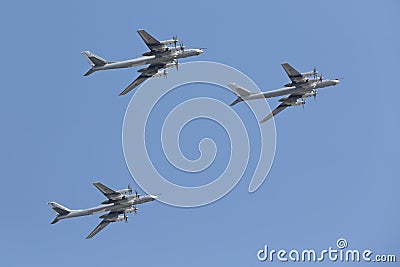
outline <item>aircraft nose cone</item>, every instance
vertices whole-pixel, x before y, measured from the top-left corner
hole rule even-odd
[[[339,84],[340,83],[339,79],[336,79],[335,81],[335,85]]]

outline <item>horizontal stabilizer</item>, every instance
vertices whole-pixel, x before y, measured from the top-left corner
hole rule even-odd
[[[88,76],[94,72],[95,70],[92,68],[88,70],[84,75],[84,76]]]
[[[53,224],[54,224],[58,222],[59,220],[58,216],[50,223]]]
[[[237,98],[237,99],[230,104],[230,106],[233,106],[240,102],[241,102],[244,100],[240,97]]]

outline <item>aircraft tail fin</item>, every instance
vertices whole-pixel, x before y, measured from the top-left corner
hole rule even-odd
[[[107,61],[99,56],[94,54],[89,51],[84,51],[80,54],[83,54],[87,59],[90,65],[94,67],[95,66],[103,66],[108,63]]]
[[[231,89],[235,91],[234,92],[238,95],[236,96],[243,97],[248,96],[252,94],[253,93],[246,89],[245,89],[237,84],[235,83],[231,83],[227,86]]]
[[[72,212],[71,211],[71,210],[55,202],[49,202],[48,204],[53,210],[56,214],[58,218],[59,215],[66,215]],[[58,221],[57,218],[52,222],[54,223]]]
[[[246,97],[252,94],[253,93],[247,90],[235,83],[232,83],[227,86],[234,91],[238,97],[235,101],[230,104],[230,106],[233,106],[242,101],[244,101],[243,97]]]
[[[84,51],[80,54],[83,54],[87,59],[92,68],[83,75],[86,76],[87,76],[91,74],[95,71],[94,68],[97,67],[106,65],[109,62],[99,56],[94,54],[89,51]]]

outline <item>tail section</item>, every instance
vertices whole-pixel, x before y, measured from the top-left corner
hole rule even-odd
[[[231,83],[227,86],[231,89],[235,91],[237,95],[243,97],[248,96],[253,93],[247,90],[235,83]]]
[[[235,101],[230,104],[230,106],[233,106],[242,101],[244,101],[244,99],[243,98],[248,96],[252,94],[253,93],[247,90],[235,83],[230,83],[232,84],[228,84],[228,87],[234,91],[238,97]]]
[[[53,224],[54,224],[60,220],[59,217],[60,216],[67,215],[72,212],[71,211],[71,210],[55,202],[49,202],[48,204],[53,210],[56,213],[57,217],[50,223]]]
[[[92,67],[88,72],[83,75],[86,76],[87,76],[91,74],[95,71],[94,68],[97,67],[106,65],[109,62],[107,61],[99,56],[98,56],[94,54],[89,51],[84,51],[80,54],[83,54],[87,59],[89,63]]]

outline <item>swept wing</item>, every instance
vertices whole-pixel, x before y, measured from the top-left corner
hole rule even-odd
[[[106,186],[99,182],[94,182],[93,185],[105,196],[110,200],[118,200],[122,198],[123,196],[124,195]]]
[[[151,51],[156,51],[161,52],[166,50],[167,48],[167,46],[159,41],[144,30],[138,30],[137,32],[148,47]]]
[[[139,70],[138,72],[141,72],[141,75],[140,75],[119,94],[120,96],[126,94],[132,90],[145,81],[149,78],[153,77],[156,73],[157,74],[159,69],[165,68],[167,64],[172,64],[175,62],[172,60],[167,62],[163,63],[150,64],[147,68]]]
[[[259,122],[262,123],[263,123],[267,121],[288,107],[296,105],[299,105],[298,100],[299,99],[303,97],[303,95],[293,94],[285,98],[283,99],[285,100],[279,100],[283,102],[277,107],[269,114],[263,119]],[[302,103],[304,106],[305,102],[304,99]]]
[[[292,82],[296,83],[303,82],[305,81],[305,77],[288,63],[283,63],[281,64],[283,68]]]
[[[121,217],[121,214],[124,214],[125,209],[123,209],[123,210],[115,212],[115,211],[110,212],[110,213],[100,216],[100,218],[104,218],[103,219],[96,227],[86,238],[86,239],[90,239],[106,227],[109,223],[120,221],[127,218],[128,217]]]

